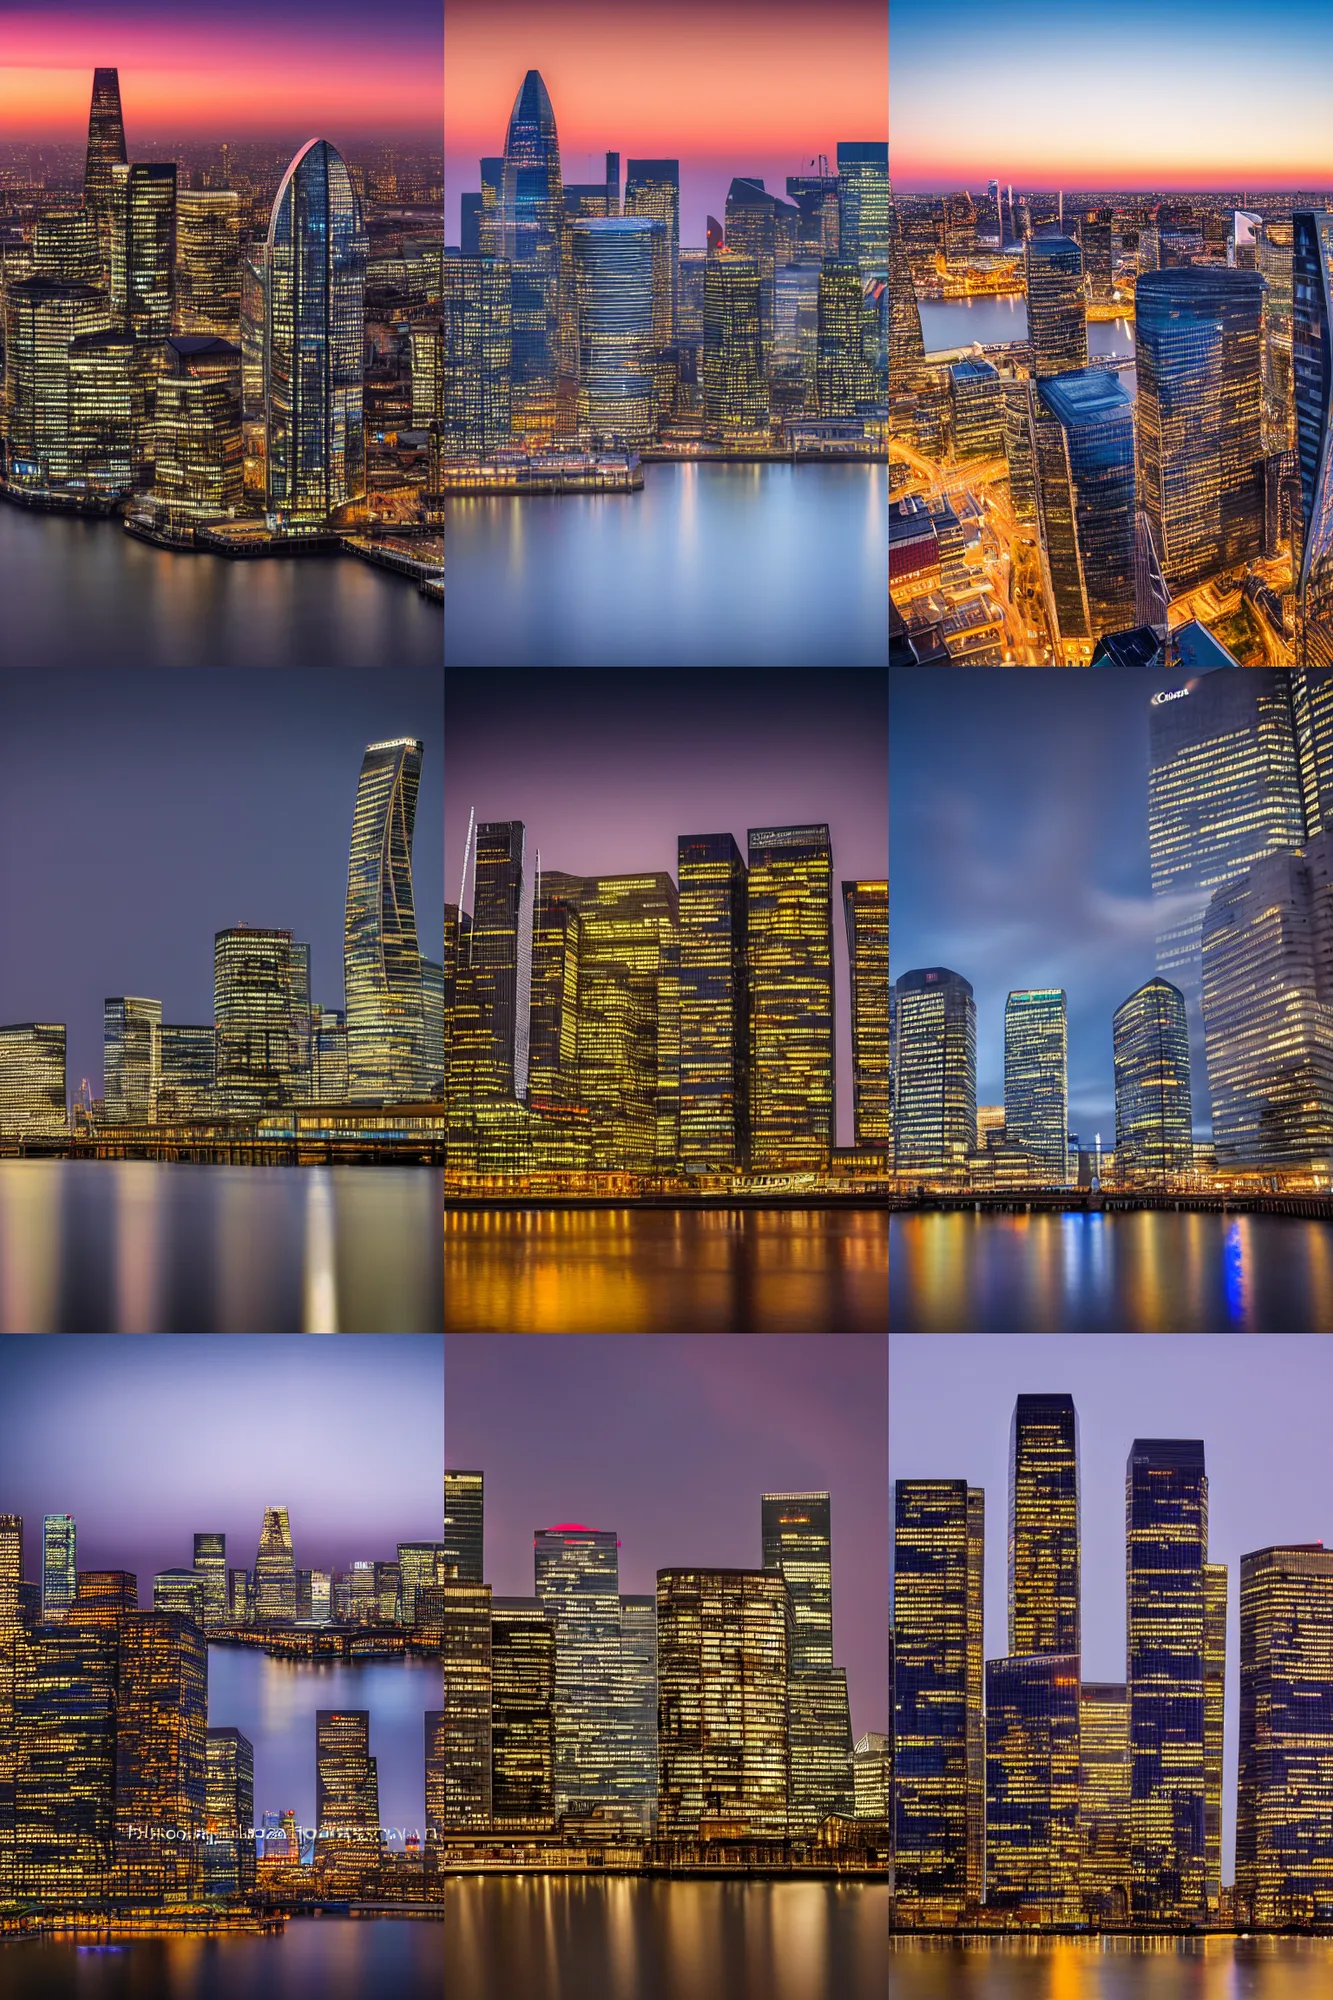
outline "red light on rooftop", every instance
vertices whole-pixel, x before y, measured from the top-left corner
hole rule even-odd
[[[586,1524],[570,1523],[555,1524],[543,1532],[552,1532],[563,1533],[567,1532],[584,1533],[592,1533],[599,1532]]]

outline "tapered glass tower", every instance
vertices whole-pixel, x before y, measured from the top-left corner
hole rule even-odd
[[[351,1101],[403,1101],[423,1089],[424,1023],[422,976],[413,899],[411,854],[423,749],[420,739],[394,739],[372,744],[365,750],[355,805],[349,867],[344,947],[349,1091]]]
[[[94,69],[84,181],[84,204],[102,214],[109,211],[111,188],[111,165],[127,163],[127,156],[117,68]]]
[[[539,71],[528,70],[516,97],[506,135],[501,202],[501,255],[512,269],[512,419],[515,436],[549,440],[555,431],[559,359],[558,321],[563,200],[558,138],[551,101]]]
[[[271,213],[266,250],[264,369],[267,506],[273,515],[293,524],[321,524],[339,507],[365,494],[363,379],[367,240],[360,202],[344,159],[326,140],[313,139],[298,152],[282,179]]]

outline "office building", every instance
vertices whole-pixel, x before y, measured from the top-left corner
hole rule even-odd
[[[1066,665],[1081,662],[1084,648],[1104,632],[1128,629],[1136,622],[1134,404],[1116,375],[1107,369],[1089,367],[1037,381],[1033,401],[1033,460],[1046,585],[1056,641]]]
[[[1005,1134],[1007,1143],[1021,1149],[1029,1159],[1031,1180],[1040,1185],[1056,1187],[1068,1184],[1068,1083],[1067,1004],[1064,992],[1055,988],[1011,992],[1006,1000],[1004,1052],[1005,1086]]]
[[[769,398],[762,345],[760,310],[760,271],[755,259],[722,249],[707,258],[703,318],[703,390],[705,436],[714,442],[739,444],[746,440],[767,440],[769,432]]]
[[[308,1094],[308,1069],[303,1077],[300,1060],[301,1040],[302,979],[308,976],[308,948],[294,943],[291,931],[262,929],[241,925],[216,934],[214,981],[216,1032],[216,1093],[220,1112],[250,1118],[265,1110],[286,1107]],[[308,997],[304,1001],[308,1033]]]
[[[579,220],[572,224],[571,239],[577,312],[578,433],[587,442],[633,451],[654,435],[654,275],[664,256],[664,225],[647,217],[628,216],[612,219]]]
[[[445,1470],[444,1478],[444,1564],[456,1567],[458,1581],[480,1584],[483,1579],[483,1534],[484,1474],[480,1471]]]
[[[115,1797],[116,1839],[115,1876],[117,1895],[154,1905],[198,1902],[203,1886],[202,1844],[197,1831],[204,1825],[206,1793],[207,1645],[202,1629],[191,1615],[157,1609],[125,1613],[119,1622]]]
[[[127,156],[117,68],[94,69],[90,109],[83,192],[85,205],[101,217],[109,212],[112,164],[126,163]]]
[[[1193,1167],[1193,1148],[1188,1021],[1184,994],[1167,980],[1155,977],[1134,993],[1115,1011],[1112,1024],[1116,1115],[1115,1159],[1117,1180],[1124,1186],[1166,1186]]]
[[[738,1830],[743,1837],[784,1839],[790,1824],[790,1768],[788,1685],[795,1633],[790,1591],[782,1574],[771,1571],[664,1569],[657,1574],[658,1712],[658,1825],[660,1838],[697,1841],[722,1828]]]
[[[982,1600],[984,1561],[984,1493],[958,1480],[898,1480],[894,1489],[894,1532],[891,1581],[893,1794],[896,1913],[905,1925],[949,1924],[980,1906],[984,1891],[985,1761]]]
[[[425,1759],[425,1810],[428,1849],[431,1841],[439,1838],[446,1824],[444,1711],[424,1711]],[[489,1741],[487,1747],[487,1788],[489,1794]],[[487,1721],[489,1735],[489,1711]]]
[[[1082,251],[1076,241],[1056,230],[1042,230],[1028,239],[1024,249],[1028,328],[1034,377],[1040,379],[1086,369],[1088,357]]]
[[[534,443],[549,443],[555,433],[560,369],[559,316],[563,198],[558,137],[551,101],[539,71],[529,70],[518,90],[506,134],[500,207],[500,256],[510,265],[512,314],[512,426],[515,437]]]
[[[116,260],[120,227],[113,239],[112,297],[117,294],[123,270],[125,328],[145,351],[159,349],[172,331],[175,285],[177,170],[174,162],[135,162],[112,170],[113,203],[124,206],[115,219],[123,228],[122,262]],[[149,370],[155,369],[158,361],[149,353]]]
[[[42,1560],[42,1617],[47,1621],[60,1623],[77,1596],[76,1527],[73,1516],[61,1514],[44,1516]]]
[[[839,256],[857,263],[864,276],[882,274],[887,270],[891,204],[888,177],[888,146],[886,141],[840,142],[837,147],[839,230]]]
[[[216,1028],[211,1025],[164,1024],[161,1030],[161,1069],[157,1092],[157,1117],[163,1123],[210,1116],[214,1110],[216,1089]]]
[[[63,1133],[67,1126],[66,1065],[66,1032],[64,1024],[32,1023],[0,1027],[0,1134],[19,1138]]]
[[[112,1891],[115,1850],[119,1649],[118,1630],[45,1622],[14,1640],[13,1881],[16,1899],[63,1910],[102,1904]]]
[[[133,337],[122,329],[109,329],[75,335],[67,346],[69,433],[68,459],[70,479],[94,496],[122,498],[147,481],[152,435],[145,419],[146,381]]]
[[[350,849],[344,947],[349,1098],[353,1101],[388,1102],[411,1099],[422,1091],[424,1068],[424,1004],[411,872],[412,845],[423,752],[419,739],[392,739],[367,746],[358,782]]]
[[[512,267],[501,259],[447,253],[444,262],[440,443],[445,458],[488,453],[508,445],[511,438],[511,386],[513,351]]]
[[[659,350],[673,346],[676,338],[676,309],[680,239],[679,216],[679,162],[674,159],[627,159],[623,210],[626,216],[649,218],[662,224],[662,235],[653,234],[653,346]],[[608,216],[615,215],[615,207],[607,207]]]
[[[204,1839],[202,1845],[202,1882],[205,1895],[223,1897],[243,1896],[254,1889],[257,1871],[254,1827],[254,1791],[253,1744],[240,1730],[233,1727],[208,1727],[205,1732]]]
[[[835,1065],[832,927],[832,856],[827,824],[749,829],[748,836],[747,942],[750,978],[750,1146],[752,1170],[760,1174],[827,1169],[835,1136]]]
[[[1081,1650],[1081,1569],[1077,1414],[1068,1394],[1019,1394],[1012,1414],[1009,1451],[1008,1596],[1008,1651],[1011,1656],[1057,1655],[1077,1660]]]
[[[492,1761],[493,1659],[492,1595],[490,1586],[477,1581],[445,1581],[442,1591],[443,1744],[438,1811],[433,1816],[443,1828],[477,1831],[490,1826],[492,1811]]]
[[[359,1887],[380,1862],[381,1848],[377,1761],[369,1752],[369,1710],[319,1710],[316,1714],[316,1823],[320,1830],[315,1843],[315,1863],[334,1883],[351,1888]]]
[[[731,834],[683,836],[678,839],[680,1059],[680,1162],[686,1173],[729,1173],[743,1170],[748,1155],[749,1061],[748,909],[746,864]]]
[[[1236,1842],[1236,1899],[1238,1923],[1266,1927],[1325,1925],[1333,1920],[1333,1552],[1318,1544],[1267,1547],[1241,1557],[1239,1740]]]
[[[1076,1922],[1080,1915],[1079,1838],[1079,1657],[1049,1652],[986,1662],[986,1907],[1026,1921]]]
[[[540,1606],[553,1620],[556,1636],[554,1793],[556,1812],[584,1809],[615,1797],[616,1722],[620,1664],[618,1541],[614,1532],[567,1526],[536,1531],[534,1538],[535,1595]]]
[[[841,883],[849,960],[854,1133],[857,1148],[886,1155],[891,1144],[891,1091],[889,1031],[888,880]]]
[[[656,1597],[649,1595],[621,1596],[619,1605],[620,1655],[615,1702],[617,1750],[613,1775],[615,1800],[639,1804],[644,1825],[649,1824],[658,1783]]]
[[[400,1579],[398,1604],[396,1615],[405,1626],[411,1627],[418,1622],[417,1602],[420,1592],[445,1580],[446,1547],[444,1541],[397,1544],[397,1560]]]
[[[363,385],[367,240],[359,196],[344,159],[326,140],[314,139],[301,148],[285,172],[273,204],[266,242],[263,356],[266,503],[271,516],[288,526],[323,526],[338,509],[363,497],[366,487]]]
[[[585,878],[575,891],[571,878],[542,877],[549,888],[564,887],[577,896],[579,928],[577,1061],[580,1099],[588,1114],[589,1163],[595,1168],[646,1171],[673,1169],[679,1146],[678,1091],[680,1058],[678,972],[678,891],[669,873]]]
[[[725,202],[726,252],[752,261],[758,276],[758,309],[762,373],[766,376],[772,366],[775,318],[775,272],[794,261],[800,218],[798,207],[767,191],[761,178],[733,177]]]
[[[155,1121],[161,1077],[161,1048],[162,1012],[160,1000],[132,997],[107,998],[103,1004],[104,1048],[104,1120],[110,1124],[144,1125]]]
[[[240,289],[240,194],[232,189],[177,189],[174,300],[174,331],[186,336],[209,336],[239,345],[241,330]]]
[[[1139,505],[1144,512],[1164,579],[1173,592],[1184,590],[1216,572],[1258,556],[1264,548],[1261,327],[1264,286],[1260,273],[1206,265],[1143,273],[1136,292],[1136,410]]]
[[[971,986],[961,975],[939,967],[906,972],[895,982],[892,1089],[894,1158],[898,1173],[926,1180],[960,1180],[966,1176],[967,1160],[976,1143],[976,1010]]]
[[[207,1628],[228,1623],[226,1546],[224,1534],[213,1532],[195,1533],[193,1540],[194,1572],[201,1586],[202,1600],[202,1622]]]
[[[5,415],[8,434],[8,478],[15,487],[38,492],[62,490],[79,477],[83,453],[74,424],[71,347],[80,337],[106,332],[112,325],[105,292],[97,287],[35,276],[11,279],[5,287]]]
[[[162,371],[155,385],[153,427],[153,503],[159,526],[178,531],[234,517],[241,508],[243,478],[241,350],[232,343],[209,334],[177,334],[165,343]]]
[[[1125,1683],[1083,1683],[1080,1695],[1079,1748],[1079,1812],[1080,1890],[1085,1919],[1096,1924],[1126,1924],[1129,1919],[1132,1878],[1131,1855],[1131,1800],[1128,1699]]]
[[[254,1571],[254,1623],[288,1625],[296,1621],[296,1585],[294,1557],[287,1507],[268,1507],[265,1511]]]
[[[544,1831],[554,1827],[556,1622],[535,1599],[492,1598],[491,1611],[491,1650],[492,1824],[497,1831]]]

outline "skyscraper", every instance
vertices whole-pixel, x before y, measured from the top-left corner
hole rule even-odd
[[[861,272],[851,260],[825,260],[818,273],[815,387],[819,414],[824,417],[851,417],[859,404],[873,402],[875,395],[875,374],[865,350],[865,317]]]
[[[206,1787],[207,1643],[197,1621],[177,1611],[155,1610],[126,1612],[118,1621],[118,1675],[116,1732],[116,1887],[119,1895],[147,1903],[198,1901],[203,1885],[202,1845],[196,1832],[204,1823]]]
[[[991,1660],[986,1663],[986,1900],[988,1908],[1052,1922],[1076,1922],[1080,1914],[1079,1873],[1080,1680],[1078,1656],[1042,1653]]]
[[[174,303],[174,330],[184,335],[209,336],[239,344],[241,330],[240,293],[240,195],[235,189],[177,189]]]
[[[948,1924],[981,1903],[984,1884],[985,1762],[982,1602],[984,1558],[984,1495],[961,1480],[898,1480],[894,1489],[894,1532],[891,1576],[893,1793],[896,1913],[907,1924]]]
[[[241,1118],[289,1105],[308,1093],[308,1076],[301,1073],[300,970],[306,948],[294,942],[291,932],[239,925],[216,934],[214,980],[216,1035],[216,1089],[220,1108]]]
[[[1269,1547],[1241,1556],[1239,1736],[1236,1842],[1237,1922],[1277,1928],[1295,1922],[1325,1925],[1333,1918],[1333,1551],[1316,1544]]]
[[[446,1470],[444,1476],[444,1563],[456,1567],[459,1581],[480,1584],[483,1579],[483,1527],[484,1475],[482,1471]]]
[[[1142,273],[1136,295],[1136,414],[1140,505],[1146,515],[1165,582],[1174,590],[1186,588],[1216,571],[1259,554],[1264,546],[1261,345],[1260,336],[1264,282],[1258,272],[1205,265]]]
[[[1033,1179],[1043,1185],[1062,1186],[1068,1183],[1068,1105],[1067,1002],[1062,989],[1039,989],[1009,993],[1005,1010],[1005,1141],[1023,1149],[1030,1161]]]
[[[127,156],[117,68],[94,69],[84,179],[84,204],[102,215],[109,210],[112,164],[127,162]]]
[[[780,1571],[791,1589],[794,1621],[792,1660],[795,1669],[833,1665],[833,1644],[830,1494],[824,1493],[764,1494],[761,1503],[763,1568]]]
[[[63,1131],[68,1123],[66,1077],[66,1030],[64,1024],[32,1023],[0,1027],[0,1133],[19,1136]]]
[[[252,1742],[237,1728],[224,1726],[206,1728],[205,1742],[204,1822],[207,1836],[203,1843],[203,1886],[205,1895],[234,1896],[252,1891],[256,1877],[256,1850],[254,1834],[254,1762]]]
[[[475,834],[473,911],[468,955],[481,1019],[482,1040],[473,1087],[479,1097],[514,1097],[518,1091],[522,1055],[526,1055],[526,1035],[520,1036],[519,994],[523,938],[520,914],[524,897],[525,831],[522,821],[479,823]]]
[[[764,1494],[761,1504],[763,1567],[781,1572],[791,1589],[794,1625],[789,1687],[791,1777],[791,1807],[794,1827],[814,1832],[829,1814],[854,1815],[851,1729],[845,1670],[834,1665],[833,1642],[830,1499],[829,1493]]]
[[[1029,337],[1032,349],[1034,376],[1040,379],[1087,368],[1088,357],[1082,255],[1079,243],[1057,231],[1045,230],[1030,237],[1025,247],[1025,272]]]
[[[312,139],[298,151],[281,180],[269,221],[265,268],[264,374],[267,507],[277,519],[295,525],[322,525],[337,509],[365,494],[365,437],[363,399],[364,302],[367,242],[360,201],[344,159],[326,140]]]
[[[353,1888],[380,1861],[381,1847],[377,1760],[369,1752],[369,1710],[316,1711],[316,1822],[321,1831],[316,1840],[315,1863],[339,1882]]]
[[[1208,1536],[1208,1489],[1202,1442],[1192,1440],[1134,1440],[1126,1471],[1127,1679],[1130,1720],[1132,1916],[1148,1924],[1187,1921],[1203,1916],[1206,1898],[1205,1779],[1205,1576]]]
[[[1300,849],[1269,854],[1214,891],[1203,918],[1202,947],[1204,1032],[1214,1141],[1219,1168],[1286,1168],[1312,1172],[1326,1185],[1333,1168],[1333,833],[1322,833]]]
[[[128,165],[124,187],[124,244],[123,253],[125,326],[137,342],[149,349],[159,349],[173,329],[176,246],[177,169],[174,162],[136,162]],[[150,359],[150,372],[156,368],[157,356]],[[113,190],[118,178],[113,173]]]
[[[488,453],[509,443],[511,436],[511,384],[513,336],[511,267],[499,259],[448,254],[444,257],[443,346],[441,397],[441,446],[446,456]]]
[[[678,838],[680,1046],[680,1160],[686,1172],[723,1173],[743,1170],[748,1152],[749,994],[747,964],[747,869],[730,833]]]
[[[203,1622],[206,1627],[225,1624],[228,1616],[227,1599],[227,1573],[225,1533],[206,1532],[193,1535],[194,1571],[202,1586],[203,1602]]]
[[[760,274],[756,260],[723,249],[707,256],[703,324],[703,374],[705,435],[718,442],[735,442],[759,435],[767,437],[769,425],[769,400],[762,349],[760,307]]]
[[[1184,995],[1167,980],[1155,977],[1131,995],[1112,1016],[1116,1117],[1116,1176],[1122,1185],[1162,1185],[1189,1171],[1193,1163],[1193,1146],[1188,1023]]]
[[[1010,1436],[1008,1553],[1009,1654],[1078,1656],[1081,1651],[1081,1569],[1077,1414],[1071,1397],[1065,1394],[1019,1394],[1012,1415]]]
[[[659,349],[672,346],[676,337],[676,310],[680,240],[679,219],[679,161],[674,159],[627,159],[623,214],[657,220],[663,225],[662,237],[653,236],[653,344]],[[616,213],[614,207],[608,207],[608,216]]]
[[[344,947],[349,1098],[354,1101],[405,1101],[423,1090],[424,1014],[421,966],[413,899],[411,855],[423,750],[420,739],[395,739],[369,744],[364,755],[357,789],[350,849]]]
[[[548,1830],[554,1822],[556,1622],[535,1599],[493,1598],[491,1608],[492,1712],[492,1823],[497,1831]]]
[[[759,1173],[827,1169],[835,1139],[835,1066],[832,928],[832,856],[827,824],[749,829],[747,936],[750,982],[750,1147],[752,1168]]]
[[[42,1580],[42,1612],[44,1620],[60,1622],[77,1596],[76,1526],[73,1516],[61,1514],[45,1515],[43,1527]]]
[[[513,346],[512,377],[513,430],[516,436],[536,442],[549,441],[555,433],[559,368],[558,312],[561,282],[561,227],[563,200],[558,137],[551,101],[540,73],[529,69],[517,93],[506,134],[501,201],[501,256],[511,265]]]
[[[557,1813],[606,1801],[615,1795],[616,1719],[620,1664],[618,1545],[616,1534],[571,1524],[534,1533],[535,1598],[556,1626],[554,1799]]]
[[[657,1795],[658,1769],[657,1746],[657,1677],[656,1598],[650,1595],[621,1595],[619,1611],[620,1637],[619,1675],[616,1696],[616,1731],[618,1747],[613,1779],[617,1801],[636,1802],[643,1808],[644,1823],[648,1823]]]
[[[655,246],[664,240],[664,225],[645,216],[575,221],[571,230],[577,312],[578,380],[577,424],[580,438],[631,450],[649,441],[654,431],[654,272],[662,254]]]
[[[855,1144],[860,1148],[886,1155],[891,1143],[891,1114],[888,880],[841,883],[849,960]]]
[[[678,1152],[679,1007],[678,984],[678,891],[668,872],[586,878],[579,889],[578,1050],[579,1095],[589,1114],[591,1163],[594,1167],[648,1171],[673,1167]]]
[[[442,1642],[444,1758],[438,1817],[440,1825],[456,1829],[482,1829],[490,1825],[492,1810],[492,1595],[490,1586],[477,1581],[454,1581],[443,1584]]]
[[[751,1838],[786,1838],[789,1829],[790,1789],[788,1686],[794,1631],[790,1591],[782,1575],[771,1571],[663,1569],[657,1572],[658,1716],[658,1824],[661,1838],[705,1838],[711,1821],[742,1825]]]
[[[1333,214],[1299,210],[1292,217],[1291,286],[1291,370],[1301,502],[1299,598],[1302,613],[1303,662],[1333,663],[1333,468],[1330,464],[1329,435],[1333,420],[1333,355],[1329,349],[1333,323]]]
[[[865,142],[838,142],[837,150],[840,257],[857,263],[864,277],[885,273],[888,267],[889,216],[888,141]]]
[[[294,1624],[296,1615],[296,1581],[293,1548],[287,1507],[268,1507],[265,1511],[254,1571],[255,1596],[254,1615],[256,1624]]]
[[[906,972],[895,982],[892,1091],[894,1154],[898,1171],[930,1179],[962,1179],[966,1174],[968,1156],[976,1146],[976,1011],[971,985],[959,974],[937,967]]]
[[[1081,1690],[1079,1726],[1079,1803],[1081,1900],[1088,1920],[1098,1923],[1128,1923],[1131,1887],[1131,1802],[1128,1699],[1124,1683],[1083,1683]]]
[[[912,274],[890,188],[888,199],[888,246],[890,314],[889,347],[889,378],[891,399],[905,398],[911,395],[924,362],[924,347],[919,308]]]
[[[1131,627],[1135,621],[1135,468],[1132,400],[1110,370],[1091,367],[1038,380],[1032,404],[1035,484],[1042,530],[1041,540],[1056,638],[1066,664],[1076,664],[1101,632]]]
[[[161,1001],[122,996],[104,1000],[104,1115],[106,1122],[137,1125],[153,1122],[157,1115],[157,1097],[161,1079]]]

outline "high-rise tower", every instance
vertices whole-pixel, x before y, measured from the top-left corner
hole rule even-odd
[[[558,319],[561,275],[561,229],[563,198],[558,139],[551,101],[539,71],[528,70],[517,94],[506,134],[501,205],[501,253],[512,267],[512,416],[515,436],[549,440],[555,431],[559,369]]]
[[[424,1087],[424,1014],[421,963],[414,910],[411,855],[424,744],[419,739],[390,739],[367,746],[359,776],[350,849],[344,951],[349,1098],[353,1101],[408,1100]]]
[[[337,509],[365,494],[365,447],[363,381],[367,241],[360,200],[344,159],[326,140],[312,139],[297,153],[283,177],[271,211],[266,250],[264,364],[267,506],[276,517],[293,523],[322,524]]]
[[[749,829],[747,926],[750,979],[750,1141],[752,1166],[758,1173],[827,1168],[835,1136],[835,1072],[831,846],[827,824]]]
[[[293,1547],[287,1507],[266,1508],[255,1564],[255,1622],[261,1624],[293,1624],[296,1616],[296,1582]]]
[[[1023,1149],[1029,1159],[1032,1178],[1045,1186],[1064,1186],[1068,1180],[1068,1084],[1067,1005],[1065,993],[1057,988],[1010,992],[1005,1007],[1005,1141]]]
[[[1010,1436],[1008,1561],[1009,1565],[1009,1652],[1014,1655],[1080,1654],[1080,1541],[1077,1413],[1068,1394],[1019,1394],[1013,1411]]]
[[[127,163],[127,156],[117,68],[94,69],[84,181],[84,203],[102,215],[109,213],[111,194],[111,165]]]
[[[680,985],[680,1157],[686,1172],[733,1172],[744,1168],[748,1146],[748,1055],[747,878],[746,863],[730,833],[678,838]]]

